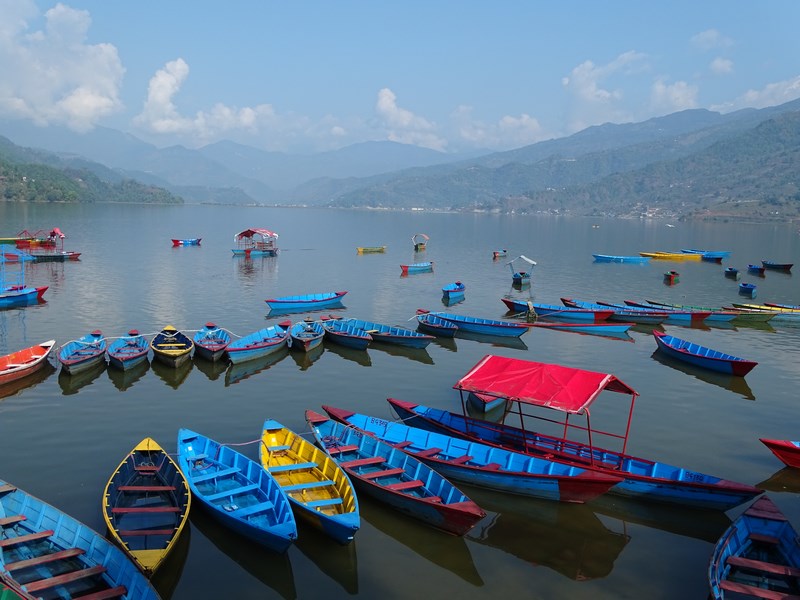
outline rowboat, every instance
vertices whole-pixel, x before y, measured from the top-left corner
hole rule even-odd
[[[66,600],[81,598],[120,598],[124,600],[159,600],[159,595],[144,575],[120,549],[101,535],[65,513],[12,485],[0,479],[0,527],[2,534],[0,541],[0,573],[23,598],[57,598]]]
[[[737,376],[744,376],[752,370],[758,363],[728,354],[709,348],[657,331],[652,331],[659,350],[672,357],[687,363],[703,368]]]
[[[756,311],[763,311],[777,315],[788,314],[800,314],[800,308],[795,308],[787,306],[785,307],[778,307],[773,304],[734,303],[731,305],[735,308]]]
[[[387,246],[383,246],[363,247],[357,247],[357,254],[378,253],[385,253]]]
[[[519,337],[525,333],[528,329],[523,323],[459,315],[450,313],[434,312],[429,314],[434,314],[443,320],[451,323],[457,326],[457,332],[473,333],[477,334],[502,337]],[[422,311],[422,309],[418,309],[418,313]]]
[[[485,444],[538,456],[546,455],[553,460],[625,478],[611,489],[610,493],[640,499],[720,510],[727,510],[751,499],[763,491],[758,488],[687,469],[626,454],[634,405],[637,392],[613,375],[551,364],[487,355],[453,386],[461,392],[463,410],[466,401],[464,395],[472,392],[491,398],[509,398],[510,408],[506,413],[521,423],[520,427],[470,418],[464,409],[462,415],[394,399],[388,399],[398,416],[410,425],[450,435],[478,439]],[[627,394],[631,397],[626,428],[621,434],[592,429],[589,407],[605,392]],[[555,437],[527,429],[525,425],[528,419],[544,419],[550,423],[559,423],[554,419],[524,412],[522,408],[534,411],[555,411],[563,416],[564,437]],[[596,447],[593,439],[601,435],[612,437],[622,445],[619,451]],[[569,438],[569,433],[576,429],[588,435],[588,443]],[[568,417],[583,414],[586,425],[575,426]]]
[[[268,419],[264,423],[259,449],[261,465],[276,481],[288,498],[296,517],[302,519],[343,545],[351,542],[360,526],[360,517],[357,496],[345,471],[321,449],[276,421]]]
[[[762,276],[765,274],[765,266],[761,265],[748,264],[747,270],[750,273]]]
[[[454,337],[458,330],[458,326],[452,322],[441,318],[434,313],[422,312],[416,315],[418,330],[428,333],[437,337],[441,337],[450,338]]]
[[[420,252],[426,250],[427,244],[429,240],[429,236],[423,233],[419,233],[412,236],[412,241],[413,247],[415,252]]]
[[[372,337],[372,341],[409,347],[412,348],[426,348],[434,338],[434,336],[407,329],[368,321],[350,318],[342,321],[343,323],[364,331]]]
[[[800,305],[792,304],[785,304],[765,302],[763,304],[768,307],[774,308],[785,309],[795,310],[800,311]]]
[[[62,370],[69,374],[74,374],[91,368],[99,363],[104,361],[107,346],[107,342],[100,330],[95,330],[78,339],[69,342],[61,347],[58,353],[58,359],[62,366]]]
[[[699,254],[703,256],[708,256],[720,258],[726,258],[731,255],[731,251],[718,251],[712,250],[690,249],[682,249],[681,252],[686,253],[690,253]]]
[[[541,318],[551,318],[566,321],[593,323],[605,321],[616,312],[606,307],[592,308],[586,308],[574,306],[567,306],[539,303],[529,301],[525,302],[514,300],[510,298],[501,298],[502,302],[507,306],[508,310],[518,314],[533,314]]]
[[[724,271],[724,275],[725,277],[733,279],[738,280],[740,276],[739,270],[737,268],[731,267],[726,267]]]
[[[428,261],[426,262],[420,262],[406,265],[400,264],[401,271],[401,276],[416,273],[429,272],[433,270],[433,261]]]
[[[342,302],[342,298],[349,292],[346,291],[317,293],[279,297],[265,300],[271,311],[280,312],[295,312],[311,310],[317,310],[340,306]]]
[[[299,321],[290,326],[289,331],[292,349],[297,349],[307,353],[313,350],[321,345],[324,337],[325,331],[321,324],[317,321],[307,319],[302,321]]]
[[[339,319],[330,319],[322,322],[322,326],[325,331],[325,338],[332,342],[343,346],[360,350],[365,350],[372,340],[372,336],[361,329]]]
[[[207,322],[201,329],[197,331],[193,337],[193,341],[195,346],[195,355],[199,356],[205,359],[213,362],[222,358],[232,340],[230,333],[212,322]]]
[[[796,441],[760,438],[760,441],[764,444],[785,464],[790,467],[800,468],[800,442]]]
[[[227,353],[230,360],[233,364],[237,364],[252,360],[263,358],[274,353],[287,346],[289,335],[285,329],[277,325],[271,325],[232,341],[227,347]]]
[[[496,260],[499,258],[506,257],[507,255],[507,250],[503,249],[499,250],[497,250],[493,251],[492,255],[494,260]]]
[[[708,307],[665,303],[646,299],[645,304],[657,309],[674,309],[680,311],[695,311],[710,312],[709,317],[706,317],[706,321],[714,321],[723,318],[729,318],[730,321],[751,322],[766,322],[772,318],[769,314],[758,311],[748,311],[745,309],[727,310],[723,308]]]
[[[0,387],[35,373],[44,367],[47,363],[47,359],[56,343],[55,340],[50,340],[22,349],[0,357]]]
[[[173,325],[168,325],[151,340],[150,345],[155,359],[170,367],[176,368],[186,363],[190,360],[194,344],[193,340],[178,330]]]
[[[773,600],[795,598],[800,594],[800,544],[797,532],[778,508],[768,497],[764,496],[755,501],[742,515],[737,518],[723,534],[715,545],[708,569],[708,577],[711,595],[714,600],[736,597],[753,597]]]
[[[800,311],[789,310],[785,309],[779,309],[770,306],[753,304],[732,303],[731,306],[723,306],[723,309],[740,312],[749,315],[761,315],[769,319],[770,324],[780,324],[793,325],[800,324]]]
[[[633,256],[615,255],[593,254],[594,262],[632,263],[643,264],[650,262],[651,257],[647,256]]]
[[[747,296],[752,298],[756,296],[757,291],[757,287],[755,284],[744,282],[739,283],[739,294],[742,295]]]
[[[694,253],[673,252],[658,251],[654,252],[640,252],[639,255],[645,257],[649,257],[655,260],[686,261],[700,261],[702,258],[702,254]]]
[[[191,430],[180,429],[178,435],[178,463],[188,481],[194,499],[198,500],[214,518],[233,531],[278,553],[285,553],[297,536],[297,525],[287,496],[272,476],[258,463],[230,448]]]
[[[487,445],[478,440],[467,440],[411,427],[407,425],[328,406],[322,408],[334,419],[397,448],[430,466],[446,478],[494,491],[563,502],[580,503],[587,502],[604,493],[621,480],[618,476],[595,473],[586,469]]]
[[[278,248],[277,244],[278,234],[269,230],[262,228],[249,228],[234,235],[234,241],[237,246],[231,250],[235,256],[243,256],[246,258],[257,256],[277,256],[278,252]]]
[[[304,414],[317,444],[343,468],[355,486],[359,494],[363,493],[417,520],[454,535],[464,535],[486,516],[485,512],[447,479],[423,462],[372,436],[364,435],[352,428],[308,409]]]
[[[634,307],[643,310],[660,313],[667,313],[666,323],[680,323],[688,322],[693,323],[701,323],[711,316],[712,311],[690,310],[665,310],[662,308],[653,308],[644,303],[625,299],[623,304],[619,304],[600,302],[598,304],[624,310],[627,307]]]
[[[762,264],[766,269],[773,270],[786,271],[790,271],[793,266],[793,263],[779,263],[771,261],[761,260]]]
[[[507,263],[512,274],[512,283],[518,284],[526,284],[530,283],[531,274],[530,269],[537,264],[535,261],[523,255],[520,255]],[[514,267],[514,263],[518,260],[522,262],[523,268],[518,270]],[[525,267],[525,265],[529,265],[529,267]],[[529,270],[524,270],[526,268]]]
[[[442,293],[444,298],[450,299],[463,298],[465,291],[465,285],[460,281],[456,281],[456,282],[448,284],[442,287]]]
[[[617,322],[613,323],[607,322],[593,323],[571,322],[546,322],[538,321],[529,325],[530,327],[589,334],[609,336],[626,336],[629,329],[635,325],[635,323],[631,323]]]
[[[672,270],[665,272],[663,276],[664,282],[670,285],[674,284],[679,283],[680,277],[679,272]]]
[[[606,318],[605,322],[612,321],[618,321],[628,323],[651,324],[659,324],[666,320],[669,316],[666,311],[649,310],[644,310],[632,307],[611,309],[613,312]],[[573,298],[562,298],[561,299],[563,306],[589,310],[609,310],[608,306],[596,303],[592,303],[578,300]]]
[[[149,342],[135,329],[130,329],[126,336],[122,336],[111,341],[106,350],[109,360],[110,366],[123,370],[131,369],[146,360],[149,350]]]
[[[173,247],[186,246],[199,246],[202,238],[188,238],[184,239],[172,239]]]
[[[189,484],[176,463],[153,439],[148,437],[144,439],[130,451],[111,476],[103,492],[103,515],[107,528],[113,539],[130,557],[147,576],[151,576],[163,563],[169,553],[173,550],[180,535],[187,525],[191,503]]]

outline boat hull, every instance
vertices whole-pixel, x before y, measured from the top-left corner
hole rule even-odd
[[[84,336],[77,340],[72,341],[64,345],[59,351],[58,358],[64,372],[71,375],[89,370],[104,361],[107,347],[107,342],[100,331],[98,330]]]
[[[524,324],[498,320],[488,319],[445,313],[432,313],[441,319],[450,322],[458,327],[458,332],[463,332],[502,337],[519,337],[525,333],[528,329]]]
[[[227,347],[227,353],[230,360],[234,365],[266,357],[275,353],[287,346],[288,338],[288,332],[279,326],[270,326],[233,341]]]
[[[733,356],[668,335],[658,331],[653,332],[659,350],[676,359],[701,368],[736,376],[744,376],[752,370],[758,363]]]
[[[366,350],[372,339],[371,335],[360,329],[337,320],[332,320],[326,322],[322,325],[325,331],[325,338],[333,343],[346,347],[358,350]]]
[[[349,325],[367,333],[372,337],[372,341],[418,349],[426,348],[434,338],[433,336],[402,328],[378,323],[355,319],[346,319],[341,322]]]
[[[292,325],[289,330],[291,341],[291,348],[307,353],[312,351],[321,346],[324,338],[325,330],[319,322],[315,321],[300,321]]]
[[[0,386],[26,377],[37,372],[47,364],[47,360],[55,345],[55,340],[50,340],[34,346],[33,346],[11,353],[0,358]]]
[[[230,333],[228,331],[217,326],[213,323],[209,322],[204,325],[193,337],[193,341],[195,346],[195,355],[212,362],[215,362],[223,358],[228,346],[232,340]]]
[[[149,344],[143,336],[139,335],[130,335],[118,338],[114,340],[108,345],[107,352],[110,366],[120,370],[129,370],[144,362],[147,358],[149,351]]]
[[[170,325],[154,336],[150,343],[150,347],[153,352],[154,359],[172,368],[177,368],[189,362],[194,345],[194,341]]]
[[[642,264],[648,263],[652,258],[648,256],[627,256],[613,255],[593,254],[595,262],[631,263]]]
[[[271,311],[292,312],[299,311],[325,309],[340,305],[343,298],[347,293],[345,290],[337,292],[291,296],[269,299],[265,300]]]
[[[760,441],[768,447],[773,453],[778,458],[787,466],[796,468],[800,468],[800,442],[787,440],[779,440],[760,438]]]
[[[417,315],[418,329],[423,332],[429,334],[439,337],[453,338],[458,330],[458,326],[451,322],[440,318],[434,314],[425,313]]]

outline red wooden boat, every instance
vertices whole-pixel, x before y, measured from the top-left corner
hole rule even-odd
[[[778,458],[785,464],[791,467],[800,468],[800,442],[796,441],[769,439],[760,438],[760,441],[768,447],[773,453]]]
[[[50,340],[40,344],[23,349],[4,356],[0,357],[0,385],[20,379],[34,373],[44,366],[48,356],[52,350],[55,344],[55,340]]]

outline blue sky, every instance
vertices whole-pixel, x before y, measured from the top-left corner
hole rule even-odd
[[[518,1],[495,2],[453,1],[234,1],[225,3],[183,0],[127,2],[107,0],[73,0],[62,3],[39,0],[0,0],[0,119],[23,119],[44,126],[59,125],[85,132],[99,125],[120,129],[161,147],[180,143],[191,148],[226,139],[273,151],[308,153],[331,150],[362,141],[391,140],[453,153],[481,149],[504,150],[570,134],[595,124],[635,122],[689,108],[703,108],[721,112],[780,104],[800,97],[800,3],[796,0],[745,1],[679,0],[668,2],[569,0],[564,2]]]

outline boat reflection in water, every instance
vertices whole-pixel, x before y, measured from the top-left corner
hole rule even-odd
[[[69,395],[76,394],[82,388],[90,384],[106,370],[107,362],[103,361],[83,371],[73,374],[67,374],[63,369],[59,372],[58,381],[60,387],[63,395]]]
[[[393,356],[404,357],[410,360],[416,361],[424,364],[433,365],[434,361],[425,348],[412,348],[400,345],[384,344],[377,344],[369,347],[386,353]]]
[[[236,364],[230,364],[225,376],[225,387],[235,384],[259,373],[269,368],[279,362],[289,354],[289,350],[285,346],[264,357]]]
[[[343,358],[357,363],[358,364],[365,367],[370,367],[372,364],[371,358],[366,350],[360,350],[339,345],[339,344],[325,342],[325,348],[326,350]]]
[[[321,357],[325,349],[323,344],[321,344],[307,352],[299,352],[295,351],[291,352],[291,356],[301,371],[306,371],[315,362]]]
[[[167,556],[163,563],[151,578],[151,582],[158,592],[161,600],[168,600],[172,597],[179,582],[189,553],[191,533],[191,527],[185,527],[176,541],[174,546]]]
[[[800,469],[789,467],[785,467],[776,472],[772,476],[756,485],[758,487],[768,491],[781,492],[800,493]]]
[[[454,336],[458,339],[469,340],[481,343],[489,344],[495,347],[512,348],[512,349],[527,350],[527,346],[519,337],[499,336],[469,332],[458,330]]]
[[[744,377],[735,376],[708,370],[685,363],[666,355],[662,352],[656,350],[650,357],[657,361],[667,366],[692,376],[700,380],[726,389],[748,400],[755,400],[755,396]]]
[[[356,548],[358,544],[351,543],[344,546],[332,544],[330,538],[319,530],[300,520],[298,524],[299,531],[295,546],[324,574],[339,585],[348,595],[356,595],[358,591],[358,577]],[[333,596],[328,592],[329,597]]]
[[[176,390],[185,382],[193,368],[193,362],[190,360],[183,363],[177,367],[171,367],[162,363],[158,360],[153,360],[151,365],[154,373],[170,387]]]
[[[7,383],[0,386],[0,399],[6,398],[14,395],[26,389],[34,387],[44,381],[54,373],[57,369],[48,359],[42,366],[32,373],[24,377]]]
[[[213,381],[217,380],[228,368],[229,362],[226,357],[220,360],[211,361],[196,355],[193,358],[194,366],[210,380]]]
[[[115,368],[107,368],[108,377],[116,388],[120,391],[124,391],[131,387],[145,375],[150,368],[150,361],[146,359],[130,368],[123,370]]]

